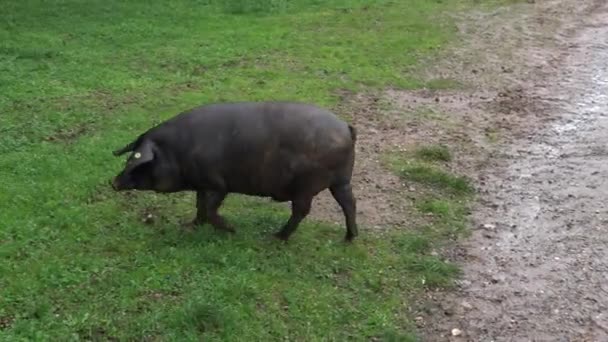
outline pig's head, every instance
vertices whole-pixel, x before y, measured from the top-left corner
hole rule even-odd
[[[168,192],[177,191],[179,187],[178,176],[178,171],[175,165],[162,152],[154,141],[147,139],[143,139],[139,144],[133,143],[113,152],[114,156],[119,156],[127,152],[133,152],[127,160],[124,168],[111,182],[112,188],[117,191],[130,190],[151,190],[159,192]]]

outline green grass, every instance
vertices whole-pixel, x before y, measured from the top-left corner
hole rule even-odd
[[[342,339],[381,336],[391,330],[407,336],[412,330],[403,303],[404,295],[421,288],[449,285],[456,269],[429,253],[430,242],[417,237],[392,233],[382,239],[365,235],[352,247],[341,243],[342,229],[311,223],[304,224],[288,245],[282,245],[268,235],[288,217],[282,210],[249,200],[232,198],[225,211],[229,220],[238,221],[238,234],[234,237],[216,232],[206,226],[193,233],[180,233],[177,220],[187,213],[170,208],[159,208],[154,214],[158,221],[148,226],[141,223],[138,215],[123,214],[105,223],[95,223],[88,230],[77,227],[61,229],[64,235],[78,241],[61,242],[58,247],[47,246],[42,259],[30,257],[41,254],[24,246],[10,255],[5,255],[11,276],[4,278],[2,315],[15,320],[7,336],[58,339],[73,335],[86,339],[101,334],[121,339],[140,339],[152,337],[180,340],[193,340],[200,336],[210,339],[268,340],[288,336],[301,340],[316,338]],[[108,216],[121,211],[109,204],[98,207],[98,215]],[[152,194],[137,200],[153,207],[161,200]],[[125,204],[137,211],[139,204]]]
[[[419,201],[416,206],[419,211],[428,215],[432,215],[434,220],[431,230],[426,233],[431,234],[437,238],[447,238],[452,239],[467,235],[469,205],[471,198],[470,196],[454,196],[450,197],[444,196],[438,198],[438,196],[430,196]]]
[[[432,53],[447,43],[455,32],[452,26],[437,15],[454,7],[452,2],[419,0],[241,1],[60,1],[24,0],[4,3],[0,12],[0,190],[0,340],[144,340],[278,340],[365,339],[384,336],[388,340],[414,340],[415,333],[408,312],[408,300],[423,288],[449,285],[457,270],[429,252],[438,239],[413,227],[402,227],[380,237],[361,226],[362,237],[351,247],[340,243],[345,228],[305,221],[287,246],[268,237],[289,217],[285,207],[239,196],[230,197],[223,210],[239,231],[231,238],[206,227],[192,233],[181,232],[178,223],[194,215],[193,195],[116,194],[108,189],[108,180],[121,169],[123,161],[110,153],[149,127],[183,109],[206,102],[232,100],[301,100],[333,107],[338,89],[357,91],[387,87],[416,88],[425,84],[409,74],[421,55]],[[410,168],[401,174],[430,185],[465,190],[468,184],[433,169]],[[153,215],[153,223],[141,222],[149,214]]]

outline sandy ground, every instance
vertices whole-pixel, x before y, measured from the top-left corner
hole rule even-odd
[[[410,184],[404,184],[382,167],[379,156],[382,152],[407,148],[415,144],[448,143],[456,153],[455,171],[475,176],[479,193],[472,219],[474,229],[471,237],[444,251],[445,256],[461,265],[464,272],[454,292],[432,292],[418,304],[416,321],[426,341],[608,341],[608,206],[608,19],[608,0],[538,0],[475,13],[454,13],[463,39],[439,58],[428,61],[428,67],[420,71],[424,78],[456,80],[464,85],[462,89],[445,91],[389,91],[379,95],[344,94],[345,111],[353,111],[353,118],[359,129],[358,156],[354,187],[359,199],[359,217],[363,226],[379,228],[411,223],[407,214],[412,207],[407,193],[416,191]],[[340,223],[342,219],[339,209],[327,195],[316,200],[312,215]]]

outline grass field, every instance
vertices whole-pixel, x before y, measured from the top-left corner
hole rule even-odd
[[[182,231],[179,224],[195,215],[193,195],[115,194],[106,182],[122,167],[123,159],[113,157],[110,152],[159,121],[193,105],[214,101],[283,99],[308,101],[331,107],[336,104],[336,89],[360,91],[385,87],[414,88],[425,85],[410,74],[420,57],[441,48],[454,34],[452,27],[436,15],[457,6],[451,1],[405,0],[332,0],[130,1],[22,0],[2,3],[0,22],[0,340],[199,340],[262,341],[283,339],[308,341],[382,338],[387,341],[415,341],[415,330],[408,311],[410,300],[424,288],[449,285],[457,270],[430,253],[436,245],[465,228],[466,199],[471,195],[468,181],[441,171],[451,157],[445,148],[427,147],[407,160],[391,157],[391,165],[406,181],[429,187],[429,197],[419,202],[419,215],[433,215],[437,218],[426,227],[401,227],[377,236],[362,226],[360,238],[351,246],[342,244],[343,228],[306,220],[286,246],[269,237],[290,215],[282,206],[240,196],[230,196],[222,211],[238,230],[231,237],[204,226],[194,232]]]

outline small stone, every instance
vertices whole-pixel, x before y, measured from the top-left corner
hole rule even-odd
[[[470,310],[474,307],[471,304],[465,301],[464,301],[461,303],[462,307],[463,307],[468,310]]]
[[[495,274],[493,275],[492,275],[490,280],[492,284],[496,284],[500,282],[504,282],[505,278],[504,275]]]
[[[462,331],[460,329],[454,328],[453,330],[452,328],[451,334],[452,332],[452,336],[458,336],[462,335]]]
[[[484,224],[483,227],[484,229],[493,230],[497,227],[493,224]]]
[[[145,218],[142,219],[142,223],[143,222],[147,224],[150,224],[154,222],[154,218],[152,214],[147,214]]]

